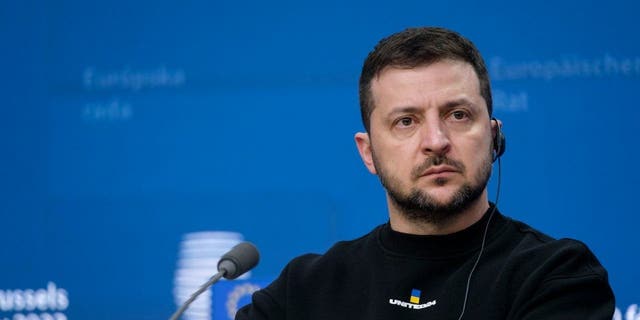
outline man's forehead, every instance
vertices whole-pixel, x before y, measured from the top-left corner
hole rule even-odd
[[[415,66],[395,65],[390,65],[381,69],[372,80],[372,84],[378,82],[392,74],[404,73],[408,74],[415,73],[421,73],[425,71],[434,74],[436,73],[454,75],[465,75],[473,78],[479,82],[479,78],[471,64],[465,61],[448,59],[444,59],[429,63],[421,64]]]
[[[476,100],[481,98],[479,80],[472,66],[466,62],[451,60],[443,60],[431,64],[418,66],[413,68],[390,66],[384,69],[372,80],[371,87],[372,98],[375,106],[388,103],[409,103],[417,99],[427,100],[435,98],[450,100],[459,100],[463,99]]]

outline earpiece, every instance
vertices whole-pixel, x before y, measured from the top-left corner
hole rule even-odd
[[[494,163],[499,157],[503,155],[506,149],[506,139],[504,135],[501,130],[500,126],[497,119],[493,117],[492,116],[491,120],[496,122],[496,133],[494,137],[493,144],[494,151],[493,158]]]
[[[496,192],[496,196],[493,208],[492,208],[483,233],[481,245],[477,258],[468,276],[465,291],[461,312],[457,320],[462,320],[465,313],[470,289],[471,279],[484,251],[489,227],[494,214],[498,205],[500,193],[501,181],[501,160],[500,158],[506,149],[506,140],[504,135],[501,130],[498,120],[492,117],[491,120],[496,122],[496,134],[493,141],[493,146],[494,150],[493,161],[498,161],[498,176]]]

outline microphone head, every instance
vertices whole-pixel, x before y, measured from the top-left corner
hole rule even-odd
[[[224,277],[231,280],[236,278],[253,268],[259,263],[259,253],[255,245],[249,242],[242,242],[233,247],[231,250],[222,256],[218,263],[218,272],[224,272]]]

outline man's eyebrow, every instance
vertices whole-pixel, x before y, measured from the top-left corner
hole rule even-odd
[[[393,116],[397,114],[402,114],[417,113],[421,111],[421,109],[417,107],[413,106],[406,106],[404,107],[399,107],[392,110],[388,115],[389,117]]]
[[[449,100],[438,108],[445,110],[449,110],[461,106],[472,106],[475,104],[471,100],[465,97]],[[422,109],[418,107],[414,106],[405,106],[401,107],[398,107],[389,112],[387,116],[391,117],[398,114],[403,114],[418,113],[422,111]]]
[[[445,103],[441,106],[441,109],[447,110],[452,109],[459,106],[473,106],[474,104],[472,101],[466,98],[461,98],[457,99],[451,100]]]

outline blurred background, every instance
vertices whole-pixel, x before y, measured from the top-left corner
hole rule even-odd
[[[639,5],[638,1],[556,1],[551,3],[455,1],[244,1],[1,1],[0,5],[0,149],[0,319],[167,319],[176,308],[176,289],[185,243],[194,232],[225,231],[255,243],[262,250],[261,264],[241,283],[263,285],[275,278],[290,259],[306,252],[325,252],[335,241],[356,238],[387,220],[384,193],[376,177],[369,174],[360,161],[352,136],[361,129],[357,85],[363,59],[381,38],[410,26],[437,25],[454,29],[474,41],[486,59],[492,79],[495,116],[502,119],[508,147],[503,159],[500,211],[555,236],[582,239],[607,268],[617,298],[617,319],[636,319],[640,285],[637,193],[639,149],[638,136],[640,72]],[[236,292],[227,281],[214,291],[211,317],[224,320],[227,312],[221,313],[228,291],[247,302],[252,286]],[[496,174],[490,184],[490,200],[495,198]]]

